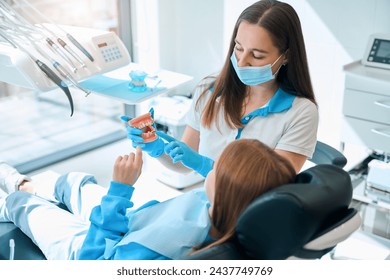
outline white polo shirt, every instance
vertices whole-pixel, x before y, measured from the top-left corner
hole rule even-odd
[[[317,139],[318,117],[318,110],[316,105],[308,99],[291,95],[279,88],[267,105],[252,112],[241,119],[241,122],[245,125],[243,129],[231,129],[224,120],[223,109],[218,112],[218,117],[219,127],[214,122],[209,129],[201,126],[201,116],[206,104],[212,93],[210,91],[200,100],[198,108],[196,103],[202,91],[201,88],[195,92],[192,105],[187,115],[187,124],[200,132],[200,136],[199,153],[212,159],[215,160],[227,145],[233,141],[240,138],[257,139],[274,149],[283,150],[305,155],[306,157],[311,158],[314,151]]]

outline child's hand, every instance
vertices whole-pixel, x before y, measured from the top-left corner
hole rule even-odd
[[[142,166],[143,162],[142,157],[142,151],[140,147],[137,147],[135,153],[131,153],[128,155],[118,157],[114,165],[113,181],[133,186],[141,174]]]

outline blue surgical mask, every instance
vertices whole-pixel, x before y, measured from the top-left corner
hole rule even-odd
[[[253,66],[239,67],[237,61],[234,51],[231,57],[231,61],[236,72],[238,76],[242,83],[249,86],[253,86],[261,84],[269,81],[274,79],[281,66],[279,68],[273,75],[272,72],[272,67],[280,58],[283,54],[279,56],[275,62],[271,64],[269,64],[262,66],[256,66],[258,67]]]

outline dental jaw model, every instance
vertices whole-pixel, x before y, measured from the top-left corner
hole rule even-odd
[[[155,141],[158,137],[156,133],[155,127],[153,126],[154,122],[154,120],[151,112],[149,112],[145,114],[128,121],[129,125],[138,129],[142,130],[142,135],[140,136],[144,139],[144,143],[149,143]]]
[[[129,74],[130,78],[131,76],[131,81],[129,84],[129,89],[132,91],[137,92],[141,92],[146,91],[147,87],[145,80],[146,76],[147,78],[147,73],[143,71],[139,70],[135,70],[137,71],[131,71]]]

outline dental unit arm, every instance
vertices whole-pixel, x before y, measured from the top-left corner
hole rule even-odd
[[[125,46],[118,36],[113,32],[89,28],[59,25],[52,23],[30,23],[8,5],[1,0],[0,7],[0,29],[1,33],[0,40],[0,81],[22,87],[31,89],[38,92],[44,92],[53,90],[59,87],[66,94],[73,114],[73,103],[71,94],[69,90],[73,86],[85,92],[86,96],[91,92],[81,87],[79,82],[94,76],[106,73],[129,64],[130,56]],[[59,55],[60,51],[64,55]]]
[[[77,37],[95,58],[93,62],[88,59],[83,60],[87,67],[78,69],[73,75],[78,81],[80,81],[98,74],[102,74],[116,69],[120,67],[130,64],[130,56],[124,44],[116,34],[112,32],[94,29],[78,27],[65,26],[63,27],[72,30],[73,37]],[[10,45],[0,42],[0,81],[23,87],[30,88],[39,91],[48,91],[54,89],[55,85],[46,76],[42,75],[40,70],[29,58],[23,51],[16,49]],[[57,60],[63,63],[63,66],[67,64],[60,56]],[[51,64],[46,59],[42,58],[47,64]],[[40,57],[39,52],[35,56]]]

